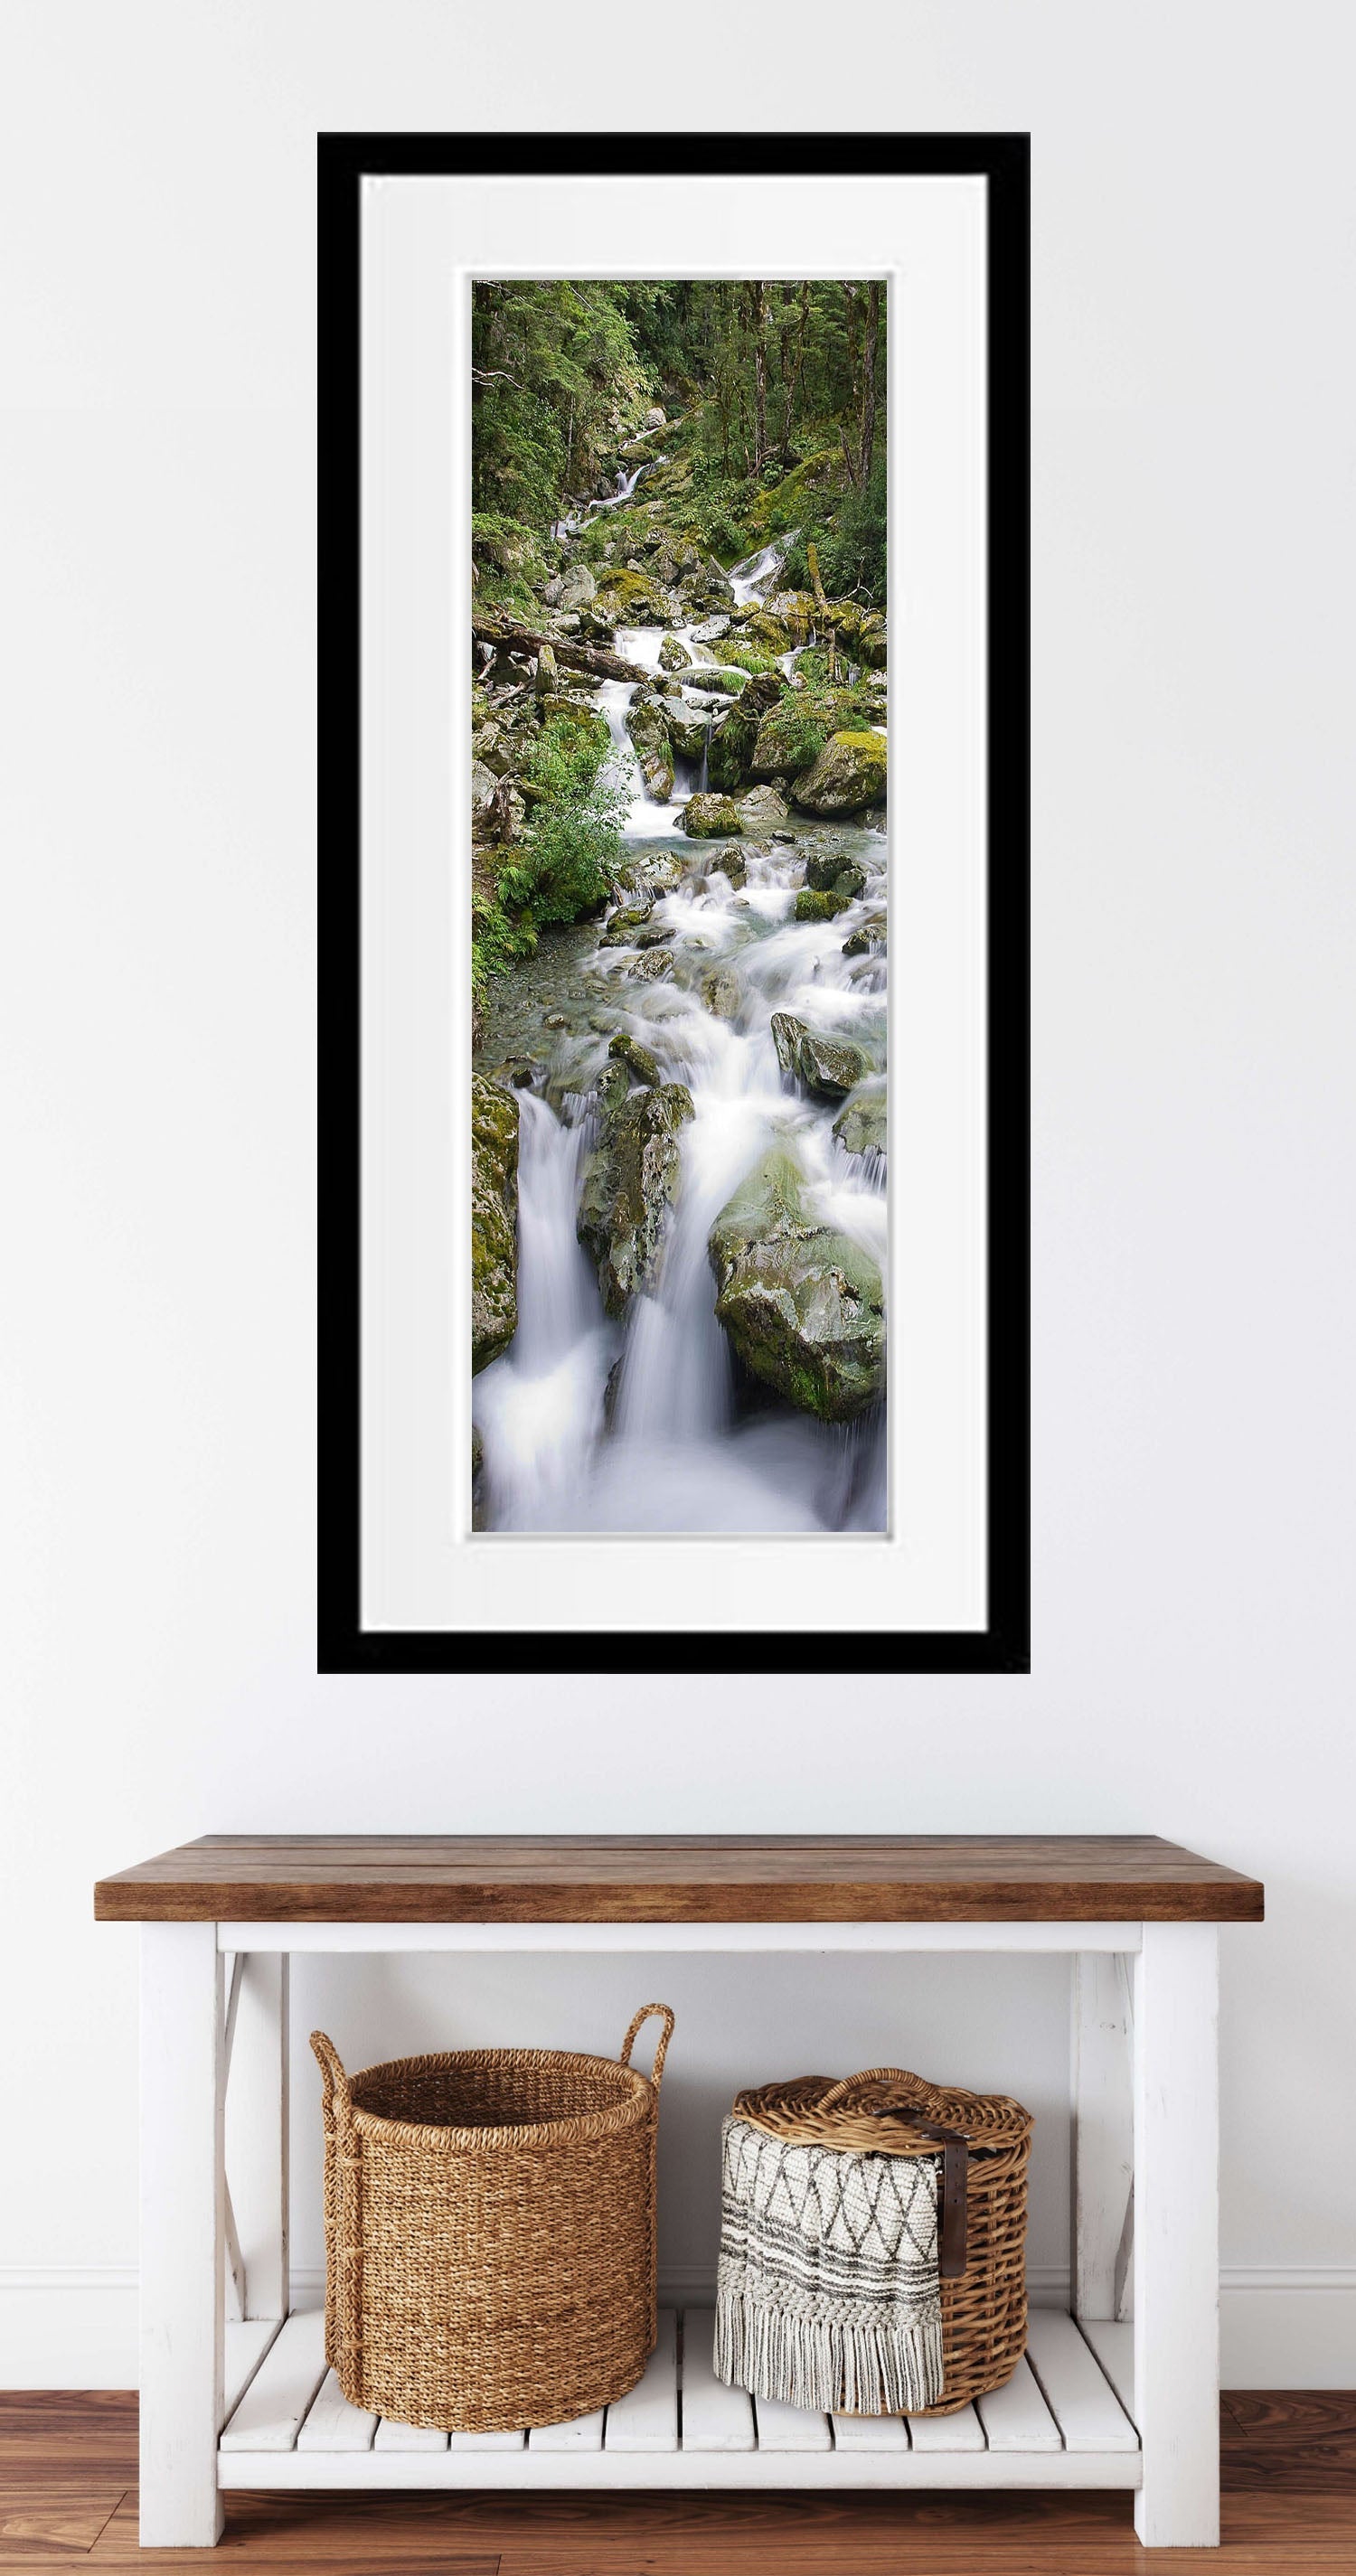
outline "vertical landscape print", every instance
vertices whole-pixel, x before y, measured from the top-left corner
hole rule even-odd
[[[477,1533],[861,1535],[887,1528],[887,286],[864,280],[475,280],[471,290],[470,888],[472,920],[472,1524]]]

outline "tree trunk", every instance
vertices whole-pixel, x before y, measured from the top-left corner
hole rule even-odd
[[[828,617],[828,604],[819,568],[817,548],[813,541],[806,546],[807,563],[816,602],[824,615],[829,667],[828,674],[831,684],[837,681],[837,664],[835,631]]]
[[[861,488],[865,489],[870,477],[874,446],[877,400],[877,345],[879,333],[881,292],[879,281],[872,281],[868,289],[859,452],[859,477]]]
[[[858,291],[854,282],[844,282],[846,337],[849,366],[849,416],[858,412],[860,371],[858,347],[859,325]],[[849,430],[844,421],[841,433],[843,451],[849,480],[854,489],[859,486],[860,476]]]
[[[530,656],[538,654],[544,645],[554,654],[557,664],[585,670],[600,678],[640,682],[652,677],[650,673],[608,649],[546,635],[517,625],[513,620],[472,613],[472,639]]]
[[[794,422],[795,409],[799,398],[805,360],[809,313],[810,285],[808,281],[802,283],[798,324],[798,338],[794,369],[789,381],[787,395],[785,440],[789,448]]]
[[[766,287],[763,281],[754,281],[750,287],[750,304],[754,338],[755,428],[754,472],[761,472],[767,453],[767,392],[765,330],[767,314]]]

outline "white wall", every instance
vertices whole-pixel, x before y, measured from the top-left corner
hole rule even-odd
[[[133,2373],[135,1936],[90,1923],[93,1877],[202,1830],[290,1828],[1157,1829],[1267,1878],[1268,1926],[1224,1935],[1226,2374],[1237,2383],[1356,2380],[1356,2065],[1352,2030],[1351,1421],[1351,721],[1350,14],[1340,7],[1018,0],[859,5],[838,35],[821,9],[737,7],[675,41],[666,12],[599,31],[522,0],[509,18],[428,0],[265,6],[262,0],[10,0],[2,32],[4,717],[5,1216],[6,1703],[0,2381],[127,2382]],[[1030,126],[1035,144],[1036,627],[1035,1670],[1031,1680],[396,1682],[314,1678],[311,1463],[313,152],[316,127],[677,125]],[[1032,2258],[1060,2263],[1062,1972],[842,1971],[821,1985],[769,1967],[740,1982],[682,1966],[666,2261],[677,2274],[705,2261],[706,2132],[736,2075],[911,2051],[931,2067],[1014,2086],[1046,2112]],[[455,1972],[396,1964],[298,1980],[357,2055],[449,2031],[607,2042],[652,1971],[500,1966],[473,1996]],[[309,2190],[298,2250],[319,2260]]]

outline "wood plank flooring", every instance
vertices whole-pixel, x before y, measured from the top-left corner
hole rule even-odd
[[[136,2512],[136,2399],[130,2392],[0,2392],[0,2569],[4,2576],[34,2576],[83,2561],[110,2576],[137,2564],[164,2572],[238,2568],[256,2576],[572,2576],[903,2576],[1169,2576],[1349,2576],[1356,2567],[1356,2392],[1244,2392],[1223,2398],[1224,2544],[1220,2551],[1141,2551],[1133,2535],[1129,2495],[707,2496],[227,2496],[227,2534],[220,2554],[138,2550]]]

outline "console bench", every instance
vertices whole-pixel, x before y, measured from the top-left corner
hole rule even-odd
[[[655,1838],[651,1837],[208,1837],[99,1882],[96,1918],[141,1924],[141,2544],[209,2547],[222,2535],[224,2490],[374,2488],[1132,2488],[1137,2533],[1149,2546],[1213,2546],[1219,2538],[1217,1924],[1262,1920],[1261,1885],[1155,1837]],[[714,2381],[708,2310],[666,2314],[646,2378],[622,2403],[580,2423],[484,2437],[430,2434],[358,2413],[325,2370],[319,2314],[290,2309],[288,2269],[288,1961],[293,1952],[544,1951],[584,1953],[1071,1953],[1072,2309],[1033,2311],[1027,2357],[1004,2391],[955,2417],[867,2423],[760,2405]],[[223,2145],[229,2075],[233,2153],[228,2180]]]

